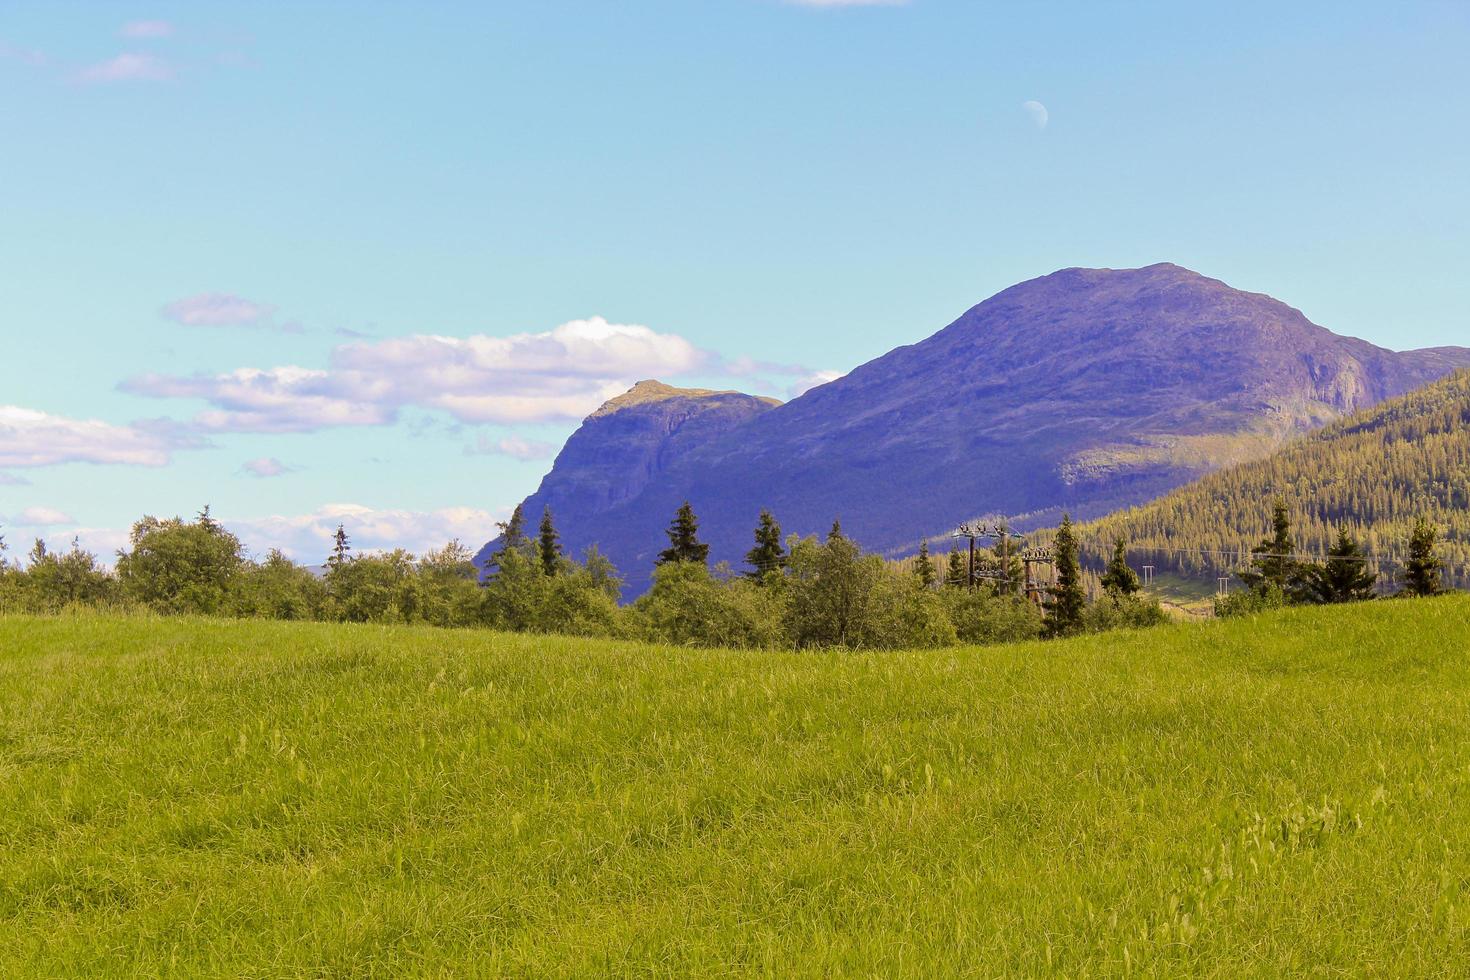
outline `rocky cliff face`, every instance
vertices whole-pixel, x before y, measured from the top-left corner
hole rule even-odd
[[[779,401],[736,392],[678,388],[647,379],[592,413],[569,439],[535,494],[523,503],[528,520],[533,526],[546,506],[551,507],[559,526],[566,529],[568,542],[578,551],[599,538],[597,517],[638,497],[647,487],[692,450],[712,442],[751,419],[780,405]],[[482,566],[490,549],[488,543],[476,559]]]
[[[647,381],[592,415],[568,443],[539,491],[526,502],[528,519],[550,503],[569,546],[599,543],[628,577],[632,592],[642,588],[673,509],[688,498],[699,514],[714,557],[739,561],[761,507],[771,508],[788,532],[818,533],[839,516],[846,530],[869,549],[900,551],[976,515],[1004,514],[1022,527],[1054,522],[1064,509],[1083,519],[1148,500],[1221,466],[1263,457],[1292,436],[1470,365],[1470,350],[1454,348],[1398,353],[1331,333],[1276,299],[1240,291],[1174,265],[1129,270],[1069,269],[1012,287],[985,301],[928,340],[897,349],[783,406],[735,393],[687,392]]]

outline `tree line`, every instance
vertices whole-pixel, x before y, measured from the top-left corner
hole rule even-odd
[[[498,543],[484,570],[476,568],[469,550],[456,541],[417,557],[402,550],[356,554],[346,527],[339,527],[320,574],[273,550],[258,561],[247,556],[241,542],[205,509],[192,520],[146,517],[135,524],[111,571],[78,545],[57,553],[38,540],[24,562],[10,562],[0,537],[0,611],[50,612],[76,606],[147,610],[153,613],[341,622],[422,624],[617,638],[705,647],[890,649],[1007,642],[1161,623],[1165,617],[1158,604],[1145,598],[1121,550],[1104,577],[1104,595],[1090,601],[1070,519],[1056,534],[1057,579],[1033,602],[1008,580],[973,582],[953,567],[939,568],[923,545],[918,561],[905,570],[863,551],[835,521],[825,538],[785,536],[773,514],[761,512],[743,568],[709,564],[709,546],[700,540],[698,519],[687,501],[674,515],[648,591],[624,606],[620,573],[594,545],[577,558],[566,554],[549,508],[531,529],[519,507],[500,528]]]
[[[1272,534],[1270,501],[1280,497],[1292,505],[1293,538],[1302,552],[1321,555],[1336,547],[1344,529],[1369,554],[1401,562],[1421,520],[1439,529],[1444,584],[1470,588],[1470,371],[1466,371],[1329,426],[1263,460],[1220,471],[1143,506],[1119,512],[1089,524],[1085,531],[1089,541],[1109,542],[1123,536],[1163,572],[1226,574],[1245,561],[1258,538]],[[1099,562],[1104,555],[1095,548],[1084,548],[1084,561]]]

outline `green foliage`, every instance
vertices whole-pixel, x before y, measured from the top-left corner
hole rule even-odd
[[[1290,601],[1301,601],[1306,593],[1305,568],[1297,557],[1297,547],[1292,531],[1289,511],[1284,500],[1277,499],[1272,507],[1272,534],[1251,549],[1251,565],[1237,574],[1249,591],[1265,594],[1272,590],[1278,591]]]
[[[666,533],[670,542],[670,547],[660,553],[657,559],[658,565],[676,562],[694,562],[707,565],[709,546],[697,540],[698,522],[689,502],[685,501],[678,510],[675,517]]]
[[[929,553],[928,545],[926,540],[921,540],[917,557],[914,567],[914,573],[923,588],[931,588],[936,584],[937,574]]]
[[[1109,601],[1093,603],[1087,606],[1082,615],[1081,632],[1098,633],[1116,629],[1144,629],[1160,626],[1168,622],[1168,617],[1161,605],[1155,600],[1145,599],[1139,596],[1110,597]]]
[[[1124,536],[1164,573],[1226,575],[1246,559],[1252,543],[1272,531],[1273,514],[1261,503],[1278,497],[1293,503],[1293,540],[1300,553],[1323,556],[1333,546],[1340,528],[1346,527],[1370,556],[1400,560],[1420,518],[1444,531],[1439,544],[1446,586],[1470,587],[1470,371],[1465,371],[1307,436],[1268,458],[1221,471],[1148,504],[1104,518],[1083,529],[1086,540],[1109,543]],[[1101,564],[1106,554],[1088,551],[1084,558]]]
[[[755,545],[745,556],[745,562],[750,566],[750,570],[744,573],[747,578],[759,582],[766,581],[771,574],[781,572],[786,566],[787,558],[782,542],[781,528],[769,511],[762,510],[754,533]]]
[[[546,575],[537,550],[524,542],[521,547],[501,551],[498,571],[481,590],[482,623],[493,628],[511,631],[589,636],[614,636],[621,631],[620,611],[616,604],[616,577],[609,572],[610,565],[598,554],[599,567],[594,571],[563,558],[560,572],[554,576]]]
[[[148,516],[134,524],[130,536],[131,549],[118,553],[117,575],[124,596],[129,600],[164,614],[218,614],[226,612],[231,588],[244,565],[240,541],[211,518],[207,509],[191,524],[176,518],[161,520]]]
[[[538,557],[543,573],[549,576],[557,575],[561,571],[562,551],[559,535],[554,526],[551,510],[548,504],[544,509],[539,527],[538,544]]]
[[[992,588],[963,589],[942,589],[942,595],[959,642],[980,645],[1020,642],[1041,637],[1043,630],[1043,614],[1036,605],[1019,596],[1000,594]]]
[[[1406,566],[1406,585],[1404,591],[1407,595],[1425,597],[1436,595],[1444,591],[1443,580],[1443,563],[1438,554],[1438,529],[1425,518],[1421,517],[1416,521],[1410,541],[1408,559]]]
[[[1279,585],[1269,582],[1259,587],[1243,590],[1216,597],[1213,602],[1214,613],[1217,617],[1226,618],[1249,616],[1284,608],[1290,601]]]
[[[415,576],[412,555],[400,548],[383,554],[361,554],[328,567],[325,579],[328,597],[328,618],[350,622],[398,623],[415,621],[421,603],[412,582]]]
[[[952,549],[949,553],[946,570],[945,585],[952,588],[966,588],[968,581],[968,569],[966,558],[959,552]]]
[[[786,624],[789,640],[799,648],[845,647],[855,649],[882,649],[936,646],[955,642],[955,629],[948,619],[942,599],[920,585],[912,575],[892,572],[878,556],[866,555],[835,524],[825,543],[806,538],[792,545],[786,589],[789,599]]]
[[[307,620],[324,618],[326,607],[326,588],[323,582],[306,569],[294,563],[277,550],[272,550],[263,563],[246,563],[233,581],[227,605],[229,614],[240,617],[291,620]]]
[[[1106,567],[1100,583],[1104,591],[1114,603],[1118,604],[1137,595],[1141,589],[1141,583],[1138,575],[1127,562],[1127,542],[1121,538],[1116,541],[1113,553]]]
[[[635,634],[647,640],[687,646],[745,648],[773,648],[785,645],[783,626],[784,589],[762,587],[748,579],[739,576],[722,581],[715,579],[701,562],[681,561],[662,564],[655,569],[652,588],[632,606]]]
[[[94,555],[81,549],[75,539],[69,551],[59,554],[48,550],[43,541],[37,538],[24,573],[8,568],[3,572],[5,597],[17,611],[52,612],[74,606],[109,606],[121,600],[116,579],[99,565]]]
[[[1375,598],[1378,575],[1371,568],[1365,552],[1345,526],[1339,530],[1338,540],[1328,554],[1326,564],[1312,566],[1304,570],[1302,591],[1306,602],[1318,604],[1332,604],[1365,601]]]
[[[1056,584],[1046,590],[1047,594],[1044,604],[1047,613],[1045,631],[1048,636],[1066,636],[1075,634],[1084,628],[1083,617],[1088,602],[1083,585],[1077,538],[1069,515],[1065,515],[1056,533],[1053,545],[1055,556]]]
[[[1470,665],[1465,656],[1470,597],[1285,611],[1256,619],[964,651],[750,653],[417,628],[97,616],[0,618],[0,913],[0,976],[545,977],[636,976],[911,977],[1449,977],[1470,975],[1464,854],[1470,851]]]

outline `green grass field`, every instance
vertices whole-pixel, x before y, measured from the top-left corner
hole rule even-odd
[[[119,618],[0,619],[0,976],[199,975],[267,976],[696,974],[835,975],[1470,975],[1470,598],[1307,611],[1043,645],[883,654],[726,653],[422,629]]]

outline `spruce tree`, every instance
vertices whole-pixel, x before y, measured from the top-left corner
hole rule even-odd
[[[783,547],[780,526],[769,511],[763,509],[760,514],[759,523],[754,532],[755,546],[745,556],[746,563],[751,566],[751,570],[744,573],[745,577],[760,582],[770,572],[778,572],[785,568],[788,560]]]
[[[348,559],[348,554],[351,550],[350,540],[344,525],[340,524],[334,535],[334,544],[332,552],[327,561],[327,565],[330,570],[336,570],[342,567]]]
[[[1251,567],[1236,574],[1251,591],[1264,594],[1274,590],[1295,601],[1303,597],[1303,569],[1295,555],[1296,549],[1289,512],[1284,501],[1278,498],[1273,506],[1272,535],[1253,548]]]
[[[656,563],[660,565],[678,562],[691,562],[707,565],[709,546],[699,541],[697,536],[698,522],[690,504],[687,500],[680,507],[666,532],[670,542],[670,547],[659,554]]]
[[[517,505],[508,521],[496,523],[501,532],[502,546],[502,552],[510,548],[519,547],[527,541],[523,509],[523,505]]]
[[[1374,598],[1378,575],[1369,568],[1366,554],[1346,527],[1342,525],[1339,529],[1336,544],[1329,550],[1327,563],[1306,570],[1303,575],[1304,586],[1303,597],[1308,601],[1320,604],[1334,604],[1370,600]]]
[[[1124,539],[1120,538],[1116,540],[1113,554],[1100,581],[1105,592],[1116,604],[1135,596],[1141,589],[1140,579],[1127,562],[1127,546]]]
[[[936,572],[930,557],[927,541],[921,540],[917,557],[914,567],[914,571],[922,587],[928,589],[934,586],[936,579]]]
[[[951,587],[962,588],[966,586],[967,577],[965,560],[958,551],[951,549],[948,560],[945,584]]]
[[[210,533],[214,533],[220,530],[220,525],[212,518],[210,505],[206,504],[203,509],[196,517],[196,523]]]
[[[833,543],[845,540],[845,536],[841,530],[840,519],[835,519],[827,537],[828,543]]]
[[[1402,594],[1421,597],[1439,595],[1445,591],[1442,579],[1443,564],[1438,555],[1438,529],[1422,516],[1417,520],[1410,540],[1408,561],[1406,568],[1406,585]]]
[[[1048,597],[1043,604],[1047,612],[1046,631],[1049,636],[1063,636],[1075,634],[1081,630],[1086,601],[1078,552],[1078,544],[1070,517],[1064,514],[1054,542],[1055,562],[1058,582],[1047,590]]]
[[[547,576],[555,576],[560,569],[562,549],[559,539],[559,535],[555,529],[549,505],[544,507],[543,514],[539,527],[538,554],[542,570]]]

